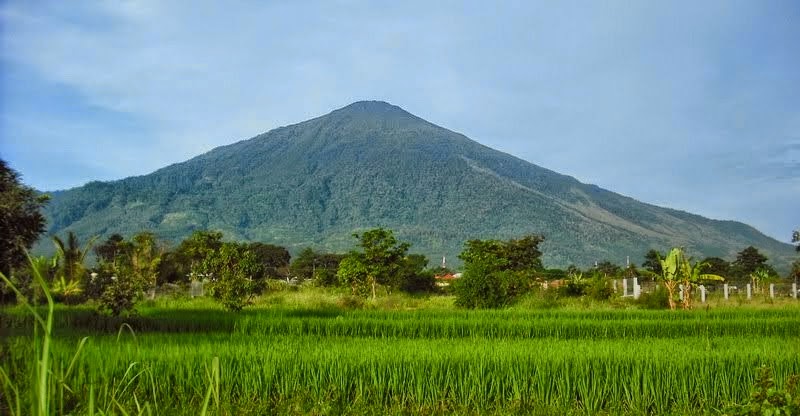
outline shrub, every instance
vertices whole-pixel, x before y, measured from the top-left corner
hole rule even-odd
[[[410,293],[429,293],[437,291],[436,281],[433,272],[429,270],[425,270],[417,273],[410,273],[403,282],[400,290]]]
[[[352,295],[346,295],[342,297],[337,301],[337,306],[343,309],[361,309],[365,306],[365,302],[363,297]]]
[[[137,301],[139,301],[141,296],[141,285],[138,285],[135,278],[128,276],[120,277],[108,277],[110,283],[106,284],[102,293],[99,299],[100,303],[99,307],[100,311],[114,316],[118,316],[124,313],[135,312],[134,307]]]
[[[589,284],[585,290],[585,294],[589,296],[592,299],[600,301],[604,301],[609,299],[614,295],[614,291],[610,284],[610,280],[600,277],[596,277],[591,280]]]
[[[732,407],[727,410],[726,414],[738,416],[785,415],[795,415],[800,414],[800,376],[796,375],[791,376],[787,382],[784,390],[781,390],[776,387],[772,376],[772,370],[768,367],[760,367],[755,385],[748,402],[746,404]]]
[[[227,310],[238,311],[252,302],[252,298],[263,290],[265,284],[264,279],[256,279],[252,277],[263,275],[263,265],[258,262],[253,252],[243,245],[234,243],[224,243],[219,250],[208,254],[203,263],[203,272],[211,276],[211,281],[208,286],[212,297],[218,300]]]
[[[455,305],[460,307],[475,308],[496,308],[506,305],[508,300],[503,290],[503,282],[502,273],[485,273],[481,271],[467,269],[461,279],[456,280],[453,286],[453,290],[456,295]]]
[[[337,286],[339,282],[335,271],[327,268],[320,268],[313,271],[313,281],[316,286],[323,287],[330,287]]]
[[[636,303],[646,309],[664,309],[669,307],[669,292],[659,284],[653,292],[646,292],[642,293]]]
[[[540,290],[533,290],[520,300],[519,306],[528,309],[551,309],[560,307],[559,296],[556,290],[538,289]]]
[[[570,297],[579,297],[584,295],[586,291],[586,286],[585,282],[573,279],[570,279],[557,289],[559,294],[563,296]]]

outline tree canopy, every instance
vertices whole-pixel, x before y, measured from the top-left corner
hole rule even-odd
[[[471,308],[490,308],[499,307],[512,301],[530,288],[537,274],[544,272],[538,245],[545,240],[542,236],[529,235],[522,238],[505,241],[493,240],[469,240],[459,257],[464,262],[465,270],[462,277],[455,285],[456,305]]]
[[[662,259],[666,256],[655,249],[650,249],[644,256],[645,260],[642,264],[642,268],[658,275],[661,275],[662,271],[661,259]]]
[[[732,270],[736,277],[741,278],[748,278],[759,269],[765,268],[771,271],[772,269],[767,263],[768,258],[760,253],[758,249],[752,246],[749,246],[738,253],[736,259],[732,264]]]
[[[39,194],[33,189],[21,183],[19,173],[9,167],[5,161],[0,158],[0,237],[0,271],[7,276],[11,275],[12,270],[27,263],[25,254],[45,230],[46,219],[40,211],[48,200],[49,196]]]
[[[342,268],[346,266],[348,271],[357,270],[366,272],[366,283],[371,287],[372,297],[375,298],[377,283],[386,286],[388,290],[401,288],[403,284],[403,275],[400,271],[409,248],[411,244],[403,242],[398,242],[394,236],[392,231],[381,228],[375,228],[360,234],[354,232],[353,236],[358,240],[359,251],[353,251],[340,264],[339,272],[343,272]],[[352,273],[345,273],[344,275],[340,274],[340,279],[351,281]],[[362,265],[357,265],[358,261]]]

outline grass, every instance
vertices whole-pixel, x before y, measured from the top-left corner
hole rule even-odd
[[[758,367],[769,365],[779,386],[800,368],[800,307],[797,303],[751,307],[733,303],[690,311],[639,310],[630,301],[599,305],[580,300],[551,302],[547,299],[531,298],[514,307],[495,311],[453,310],[452,298],[390,295],[354,306],[341,302],[347,295],[315,288],[287,289],[259,298],[256,305],[240,313],[228,313],[207,299],[161,299],[141,305],[139,315],[116,319],[99,315],[88,306],[43,308],[16,307],[0,309],[0,367],[5,375],[0,414],[583,414],[715,414],[729,405],[747,400]],[[52,317],[48,331],[31,334],[30,327],[47,327],[46,315]],[[44,412],[36,413],[41,397],[45,397]]]

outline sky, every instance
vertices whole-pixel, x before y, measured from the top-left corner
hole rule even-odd
[[[313,118],[359,100],[383,100],[486,145],[547,168],[643,201],[715,218],[742,221],[783,242],[800,226],[800,4],[797,0],[693,1],[348,1],[31,1],[0,0],[0,157],[21,173],[25,183],[41,190],[67,189],[94,180],[112,180],[143,174],[269,130]]]

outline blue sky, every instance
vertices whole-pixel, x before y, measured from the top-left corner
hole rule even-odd
[[[23,174],[24,182],[43,190],[70,188],[92,180],[110,180],[142,174],[282,125],[300,122],[362,99],[384,100],[487,145],[548,168],[646,202],[681,209],[714,218],[741,220],[785,242],[800,222],[800,1],[610,1],[430,2],[290,1],[171,2],[146,0],[102,2],[0,1],[0,156]]]

